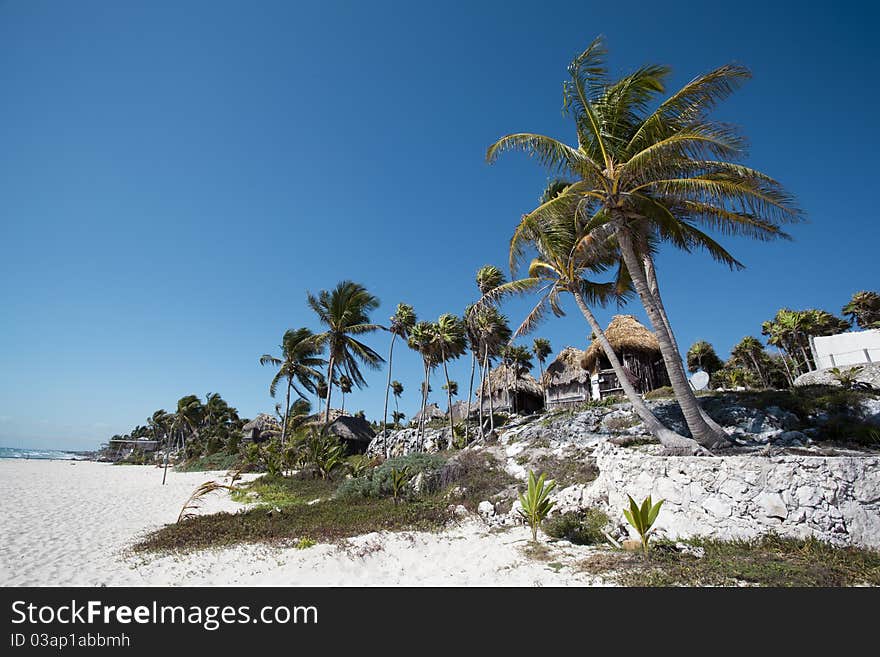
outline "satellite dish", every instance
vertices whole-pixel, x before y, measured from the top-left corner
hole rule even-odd
[[[693,388],[698,391],[707,388],[710,378],[709,374],[704,371],[699,370],[691,377],[690,381]]]

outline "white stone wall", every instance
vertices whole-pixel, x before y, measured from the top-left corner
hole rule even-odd
[[[591,486],[581,491],[581,505],[601,503],[614,521],[623,521],[622,510],[627,504],[627,493],[640,502],[649,493],[655,500],[666,499],[656,524],[669,538],[699,536],[723,539],[746,539],[773,532],[785,536],[800,538],[811,536],[836,544],[880,548],[880,457],[748,456],[700,457],[673,457],[653,456],[605,443],[595,449],[600,476]]]

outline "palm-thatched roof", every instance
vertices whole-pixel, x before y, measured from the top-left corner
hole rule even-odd
[[[453,420],[457,422],[463,420],[468,416],[476,412],[478,405],[474,402],[469,403],[464,400],[458,400],[460,401],[454,402],[451,409]]]
[[[556,385],[568,385],[574,382],[585,384],[590,382],[590,374],[582,368],[581,361],[586,352],[570,345],[558,353],[555,359],[545,370],[542,380],[543,385],[548,387]]]
[[[278,421],[270,415],[264,413],[260,413],[252,420],[244,424],[241,431],[243,436],[246,441],[253,440],[259,441],[271,438],[272,436],[280,434],[280,425]]]
[[[497,394],[501,391],[522,392],[543,398],[543,392],[541,387],[537,380],[529,373],[515,375],[513,368],[505,364],[501,364],[490,371],[489,379],[492,390]]]
[[[343,440],[359,443],[368,443],[376,436],[370,424],[366,419],[360,417],[345,415],[340,415],[328,425],[328,432]]]
[[[440,409],[436,403],[431,403],[425,407],[425,416],[427,420],[446,418],[446,414]],[[416,421],[420,420],[422,416],[422,412],[420,411],[413,416],[412,420]]]
[[[615,352],[619,353],[624,351],[648,354],[660,353],[658,341],[653,333],[643,325],[632,315],[615,315],[605,330],[605,335]],[[593,341],[582,357],[580,363],[582,368],[588,371],[593,371],[600,356],[604,354],[601,346],[598,341]]]

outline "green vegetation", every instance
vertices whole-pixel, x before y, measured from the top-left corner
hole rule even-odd
[[[237,453],[233,454],[229,454],[225,452],[218,452],[207,456],[200,456],[185,460],[175,466],[175,470],[181,472],[209,471],[214,470],[229,470],[236,469],[241,466],[243,460],[241,455]]]
[[[703,550],[703,556],[697,556],[692,550],[680,551],[667,542],[657,542],[648,560],[620,551],[608,551],[594,555],[580,565],[583,569],[596,574],[604,574],[623,586],[736,586],[744,584],[775,587],[835,587],[859,585],[880,585],[880,552],[855,548],[839,548],[814,539],[796,540],[769,535],[753,541],[721,541],[695,538],[684,542],[689,546]]]
[[[629,509],[624,509],[623,513],[626,519],[629,523],[638,533],[642,543],[644,554],[648,556],[650,533],[651,535],[653,525],[658,515],[664,500],[659,500],[656,504],[652,503],[652,499],[650,495],[645,498],[640,506],[636,504],[632,497],[628,495],[629,505]]]
[[[315,500],[332,498],[338,485],[333,482],[325,479],[302,476],[287,477],[279,476],[272,476],[267,474],[248,483],[239,485],[238,490],[232,493],[232,499],[241,503],[255,502],[259,507],[274,508],[283,508],[291,506],[306,504]]]
[[[338,490],[338,497],[343,498],[372,498],[377,499],[392,495],[394,488],[394,471],[400,472],[407,471],[412,479],[422,473],[426,493],[436,491],[439,484],[439,475],[446,461],[445,457],[439,454],[416,453],[405,456],[388,459],[380,465],[370,470],[364,475],[343,481]]]
[[[520,513],[530,526],[532,533],[532,541],[537,543],[537,530],[552,509],[554,502],[548,499],[555,486],[554,480],[546,481],[546,476],[542,473],[537,479],[534,472],[530,470],[526,492],[520,494],[519,500],[521,505]]]
[[[574,512],[569,512],[549,518],[543,523],[543,530],[550,537],[567,541],[579,545],[588,545],[603,544],[607,540],[603,532],[609,522],[608,516],[599,509],[589,509],[584,511]]]
[[[546,473],[562,488],[576,484],[585,484],[595,480],[599,473],[593,458],[586,456],[566,456],[562,458],[546,454],[530,459],[524,453],[522,465],[531,462],[532,467],[538,471]]]
[[[657,388],[649,392],[644,395],[645,399],[651,400],[662,399],[674,399],[674,393],[673,389],[669,386],[662,386],[664,387]]]

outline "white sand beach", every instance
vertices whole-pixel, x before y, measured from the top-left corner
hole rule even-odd
[[[128,548],[145,533],[175,521],[184,501],[200,482],[225,477],[225,472],[168,473],[167,485],[161,486],[162,470],[153,466],[115,466],[103,463],[1,459],[0,464],[0,492],[5,506],[0,518],[0,586],[194,585],[365,586],[402,585],[454,586],[473,585],[494,586],[595,585],[594,577],[577,570],[577,563],[590,553],[590,548],[566,545],[554,548],[551,561],[530,559],[521,552],[530,537],[525,528],[492,531],[478,519],[470,518],[440,534],[415,532],[369,534],[332,545],[318,545],[304,550],[251,545],[181,554],[131,554]],[[206,500],[200,514],[241,508],[223,494]]]

